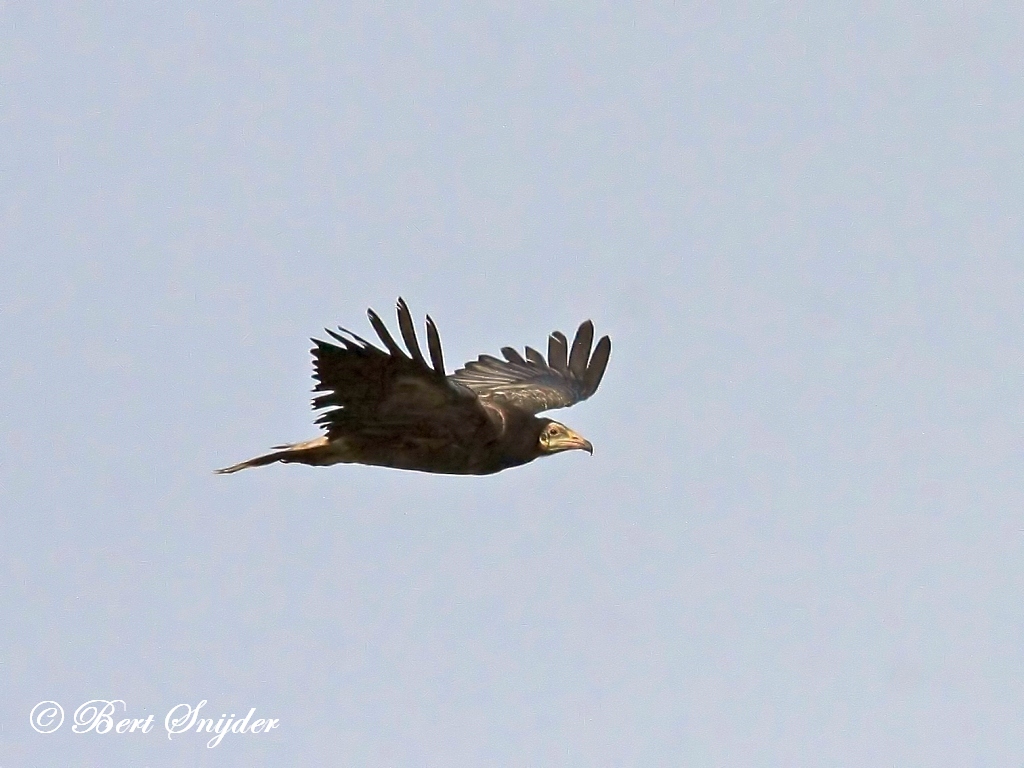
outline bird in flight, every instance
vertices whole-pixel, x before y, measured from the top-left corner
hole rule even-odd
[[[485,354],[449,375],[445,374],[440,338],[433,320],[426,318],[428,362],[421,351],[408,305],[399,297],[397,304],[398,326],[406,347],[403,351],[374,310],[368,310],[369,321],[386,349],[382,349],[347,330],[326,331],[337,343],[313,339],[315,410],[324,410],[317,420],[326,433],[312,440],[274,447],[271,452],[216,471],[221,475],[278,462],[325,466],[340,463],[354,463],[446,474],[490,474],[560,452],[579,448],[593,454],[592,444],[564,424],[535,415],[549,409],[567,407],[590,397],[598,388],[610,357],[611,340],[605,335],[592,350],[594,327],[589,319],[580,325],[570,349],[566,337],[558,330],[549,335],[547,359],[535,349],[525,347],[525,357],[509,346],[502,349],[504,360]]]

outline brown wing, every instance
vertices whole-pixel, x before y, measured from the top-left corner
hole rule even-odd
[[[440,339],[435,325],[429,316],[426,320],[429,364],[420,349],[409,310],[404,300],[399,299],[397,305],[399,328],[407,350],[402,350],[374,310],[368,310],[369,320],[386,349],[381,349],[350,331],[326,331],[338,344],[313,339],[315,390],[314,409],[326,409],[317,420],[331,440],[343,438],[356,449],[372,452],[373,463],[389,463],[387,451],[417,453],[416,461],[429,463],[431,451],[435,452],[439,460],[453,452],[455,443],[461,443],[460,451],[471,450],[475,442],[485,440],[494,427],[484,407],[472,391],[445,376]],[[408,461],[396,455],[394,465],[405,465]]]
[[[536,349],[525,347],[525,358],[510,346],[502,348],[503,361],[489,355],[482,355],[455,372],[449,379],[470,389],[483,399],[514,406],[534,414],[550,409],[570,406],[591,396],[598,388],[610,357],[611,343],[608,336],[602,337],[591,355],[594,332],[593,322],[587,320],[579,326],[570,352],[565,335],[555,330],[549,337],[547,361]]]

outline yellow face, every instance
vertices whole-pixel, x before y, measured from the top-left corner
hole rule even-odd
[[[540,451],[548,454],[577,449],[585,450],[589,453],[593,454],[593,447],[590,442],[561,423],[551,421],[542,431],[539,440]]]

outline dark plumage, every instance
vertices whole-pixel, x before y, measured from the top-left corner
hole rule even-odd
[[[535,415],[543,410],[571,406],[596,392],[609,360],[611,344],[607,336],[601,338],[591,354],[594,329],[589,319],[580,325],[570,350],[566,337],[557,330],[549,336],[547,361],[538,351],[526,346],[524,357],[510,347],[502,348],[503,360],[484,354],[449,376],[445,374],[439,333],[429,315],[426,319],[428,362],[420,349],[410,311],[401,297],[397,304],[399,330],[406,347],[403,351],[374,310],[368,310],[369,321],[386,349],[379,348],[348,330],[326,331],[337,343],[313,339],[315,409],[324,411],[317,420],[327,434],[310,441],[274,447],[274,452],[216,471],[221,474],[280,461],[321,466],[339,463],[359,463],[446,474],[490,474],[550,454],[573,449],[593,450],[589,442],[560,423]]]

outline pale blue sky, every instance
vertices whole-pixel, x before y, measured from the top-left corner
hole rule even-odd
[[[0,765],[250,766],[923,766],[1020,765],[1024,760],[1024,490],[1021,473],[1024,306],[1022,11],[1001,3],[677,3],[644,9],[616,4],[7,3],[0,4],[0,687]],[[611,365],[595,398],[557,416],[595,443],[595,456],[572,452],[487,478],[453,478],[362,467],[271,467],[222,478],[211,471],[282,442],[314,437],[308,337],[339,324],[365,334],[367,305],[389,318],[397,295],[439,322],[449,367],[504,345],[535,345],[589,317],[615,341]],[[129,716],[157,715],[151,734],[36,734],[28,724],[33,704],[53,698],[69,711],[94,698],[126,700]],[[229,737],[214,751],[192,733],[168,741],[159,723],[173,705],[205,699],[212,710],[281,718],[272,735]]]

